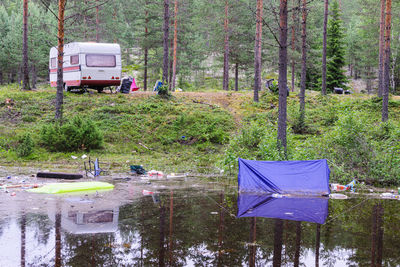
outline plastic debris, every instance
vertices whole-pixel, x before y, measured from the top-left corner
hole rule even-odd
[[[350,191],[354,192],[354,188],[356,184],[357,183],[355,179],[353,179],[350,183],[346,185],[346,188],[352,190]]]
[[[77,159],[77,156],[73,156],[72,154],[71,158],[73,159]]]
[[[154,192],[146,190],[142,190],[142,194],[146,196],[147,195],[153,195],[154,193]]]
[[[9,195],[14,196],[16,196],[16,194],[17,193],[13,192]]]
[[[275,193],[276,194],[272,194],[272,197],[275,198],[283,198],[283,195]]]
[[[381,198],[386,199],[400,199],[400,196],[398,195],[396,195],[392,193],[382,193],[380,196]]]
[[[219,213],[217,212],[211,212],[212,215],[217,215]]]
[[[80,157],[83,159],[87,158],[87,155],[85,154]]]
[[[142,165],[130,165],[131,174],[133,174],[140,175],[145,174],[147,173],[145,169],[144,169]]]
[[[183,178],[187,176],[188,175],[184,173],[182,174],[172,173],[168,175],[167,174],[167,178]]]
[[[147,173],[149,176],[156,176],[160,177],[164,176],[164,173],[160,171],[152,170]]]
[[[11,179],[11,176],[7,176],[7,179]]]
[[[329,198],[334,199],[346,199],[349,197],[343,194],[339,194],[335,193],[334,194],[330,194],[329,197]]]

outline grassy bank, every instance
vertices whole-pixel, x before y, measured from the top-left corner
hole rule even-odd
[[[212,173],[219,172],[219,168],[224,168],[227,173],[236,174],[237,157],[264,160],[281,160],[285,158],[284,154],[276,149],[276,124],[278,113],[278,96],[264,92],[259,103],[252,102],[252,92],[231,93],[227,92],[190,92],[176,93],[168,100],[162,99],[150,92],[139,92],[131,95],[95,93],[85,94],[65,93],[64,116],[65,120],[78,115],[93,122],[103,135],[102,148],[88,151],[84,149],[70,152],[50,152],[43,142],[41,132],[44,126],[52,124],[54,119],[55,90],[47,87],[26,92],[12,86],[1,86],[0,91],[0,142],[1,164],[18,165],[60,166],[77,165],[71,156],[89,155],[111,164],[114,170],[128,170],[130,164],[143,164],[146,169],[157,169],[169,172],[193,172]],[[390,121],[384,124],[380,123],[381,100],[364,95],[331,95],[323,98],[317,93],[308,91],[306,107],[307,113],[304,121],[299,119],[297,95],[292,94],[288,100],[288,147],[287,158],[295,160],[327,158],[332,171],[332,181],[347,182],[354,177],[367,183],[378,185],[390,185],[399,184],[400,150],[400,100],[390,99]],[[28,156],[21,157],[18,152],[21,142],[21,137],[29,133],[33,139],[33,152]]]

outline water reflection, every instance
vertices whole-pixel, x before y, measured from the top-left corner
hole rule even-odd
[[[264,195],[239,194],[238,201],[238,217],[259,217],[276,218],[288,220],[312,222],[322,224],[325,222],[328,214],[328,198],[313,198],[287,197],[277,198],[272,194]]]
[[[400,261],[400,213],[398,201],[353,199],[343,200],[331,200],[323,199],[309,199],[305,202],[300,202],[297,198],[297,205],[284,199],[270,199],[250,198],[241,196],[237,199],[235,193],[188,190],[161,190],[158,201],[154,203],[151,197],[143,197],[121,206],[107,206],[103,203],[79,203],[66,199],[59,199],[51,203],[53,209],[42,214],[20,209],[14,218],[0,219],[0,266],[350,266],[400,266]],[[280,214],[273,203],[285,208]],[[299,205],[314,211],[309,215]],[[272,215],[277,215],[273,218],[266,218],[261,215]],[[238,211],[239,215],[244,214],[239,219],[234,215]],[[325,223],[320,225],[322,218]],[[299,219],[295,221],[286,218]]]
[[[119,207],[107,208],[101,208],[94,209],[94,206],[87,207],[81,203],[77,206],[71,204],[71,203],[67,201],[56,210],[50,210],[48,215],[51,220],[57,224],[57,220],[61,220],[61,228],[70,233],[75,234],[85,234],[108,233],[112,233],[118,230]]]

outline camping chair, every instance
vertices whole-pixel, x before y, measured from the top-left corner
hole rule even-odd
[[[100,165],[98,158],[95,159],[95,161],[92,161],[89,156],[88,164],[87,165],[85,161],[84,163],[85,171],[86,172],[86,176],[88,176],[88,173],[92,175],[95,177],[100,176],[101,173],[107,174],[108,172],[108,171],[101,168]]]

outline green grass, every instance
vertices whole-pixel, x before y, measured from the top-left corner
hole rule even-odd
[[[100,94],[96,92],[88,94],[65,93],[63,118],[71,118],[77,115],[92,120],[100,130],[104,138],[103,148],[89,151],[81,150],[70,152],[51,152],[41,143],[40,132],[43,126],[54,122],[55,88],[43,87],[35,91],[21,91],[16,85],[0,86],[0,164],[23,166],[45,166],[49,168],[68,166],[81,169],[83,160],[73,160],[71,156],[80,156],[84,154],[108,163],[114,171],[121,172],[129,171],[129,165],[143,164],[147,170],[154,169],[171,172],[214,173],[219,172],[219,168],[224,168],[233,175],[237,172],[236,162],[238,157],[263,160],[280,160],[283,156],[276,148],[276,126],[278,114],[278,96],[267,92],[261,92],[259,104],[252,101],[252,92],[242,91],[234,94],[225,92],[207,92],[207,94],[176,93],[168,100],[162,99],[153,94],[145,95]],[[298,96],[292,93],[288,99],[288,159],[306,159],[327,158],[332,172],[332,181],[345,182],[357,177],[361,181],[377,185],[391,185],[400,184],[400,102],[398,98],[389,99],[390,119],[389,124],[381,124],[381,100],[372,96],[362,95],[329,95],[325,97],[316,92],[306,92],[306,114],[302,133],[295,133],[291,130],[298,124],[299,112]],[[25,153],[17,153],[21,137],[30,135],[35,145],[31,155],[23,157],[18,156]],[[11,104],[6,104],[6,99],[12,99]]]

